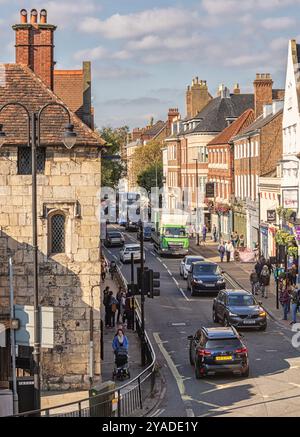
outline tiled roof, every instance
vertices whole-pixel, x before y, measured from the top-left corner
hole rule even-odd
[[[5,76],[5,80],[3,86],[0,85],[0,106],[13,101],[21,102],[28,107],[31,112],[37,111],[44,105],[51,102],[66,103],[61,100],[43,83],[41,79],[34,74],[31,69],[23,65],[17,64],[4,64]],[[41,122],[41,144],[46,146],[49,145],[61,145],[65,126],[68,121],[66,113],[61,109],[57,107],[49,107],[43,114]],[[0,114],[0,122],[4,125],[3,129],[7,137],[6,144],[25,144],[27,137],[27,127],[26,118],[22,109],[15,107],[13,108],[8,108]],[[79,119],[75,114],[71,112],[71,121],[74,125],[74,130],[77,135],[76,145],[85,146],[99,146],[105,144],[105,142],[98,133],[92,130]]]
[[[253,109],[247,109],[240,117],[227,127],[218,135],[210,142],[209,141],[208,146],[219,145],[224,144],[228,144],[232,137],[236,136],[241,130],[250,124],[254,121],[254,113]]]
[[[54,91],[57,96],[64,101],[67,106],[80,117],[82,109],[83,101],[83,70],[54,70]]]
[[[159,120],[152,126],[147,129],[146,130],[144,134],[149,136],[154,137],[160,133],[163,128],[164,128],[166,123],[160,120]]]
[[[225,98],[217,97],[210,101],[194,118],[201,118],[202,120],[197,124],[195,128],[188,131],[181,131],[181,134],[196,133],[215,133],[222,132],[227,126],[226,118],[237,118],[246,110],[250,108],[254,108],[254,94],[231,94],[230,97]]]
[[[270,114],[264,118],[263,115],[262,115],[256,119],[253,123],[243,129],[242,130],[234,139],[242,138],[245,135],[258,130],[262,128],[279,115],[283,113],[283,109],[281,109],[274,114],[272,113]]]

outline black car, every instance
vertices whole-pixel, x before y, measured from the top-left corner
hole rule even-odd
[[[126,231],[133,232],[137,231],[139,227],[138,223],[136,222],[131,221],[127,221],[125,227]]]
[[[193,296],[197,293],[204,292],[210,292],[212,291],[217,292],[221,290],[226,288],[225,279],[220,268],[218,264],[211,262],[202,261],[193,263],[190,270],[188,274],[187,282],[187,286],[188,290],[191,290],[191,296]]]
[[[240,336],[234,327],[214,328],[207,328],[203,327],[198,330],[194,336],[187,337],[190,341],[189,355],[191,364],[195,369],[195,375],[196,379],[209,375],[228,372],[238,374],[245,377],[249,377],[249,366],[248,351]]]
[[[218,322],[222,323],[226,326],[232,325],[238,328],[255,328],[264,331],[267,326],[267,315],[265,311],[261,306],[261,305],[250,292],[243,290],[224,290],[219,292],[218,296],[214,299],[213,306],[213,319],[217,324]]]
[[[124,238],[121,232],[113,231],[108,231],[106,235],[106,239],[105,239],[104,243],[106,247],[119,246],[123,247],[125,242]]]

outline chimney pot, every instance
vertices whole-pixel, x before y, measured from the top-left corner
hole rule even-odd
[[[37,22],[38,13],[36,9],[32,9],[31,12],[31,21],[30,19],[31,24],[36,24]]]
[[[46,24],[47,22],[47,13],[46,9],[42,9],[40,12],[40,23],[42,24]]]
[[[27,22],[27,11],[26,9],[22,9],[20,12],[20,16],[21,24],[26,24]]]

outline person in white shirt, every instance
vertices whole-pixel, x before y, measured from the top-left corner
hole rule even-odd
[[[234,260],[234,249],[233,245],[231,241],[228,241],[225,245],[226,256],[227,262],[230,262],[230,260]]]

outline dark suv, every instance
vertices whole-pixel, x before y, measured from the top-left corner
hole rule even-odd
[[[187,282],[187,286],[188,290],[191,290],[191,296],[193,296],[197,293],[204,292],[210,292],[212,291],[217,292],[221,290],[226,288],[226,284],[225,279],[220,268],[218,264],[211,262],[201,261],[193,263],[190,270],[188,274]]]
[[[207,375],[230,372],[238,374],[245,377],[249,377],[249,366],[248,351],[240,336],[234,327],[214,328],[207,328],[203,327],[198,330],[194,336],[187,337],[190,341],[189,353],[190,363],[194,366],[196,380]]]
[[[261,306],[261,305],[250,292],[243,290],[224,290],[219,292],[218,296],[214,299],[213,306],[213,320],[216,324],[219,322],[226,326],[232,325],[238,328],[255,328],[263,331],[266,330],[267,324],[267,316],[265,311]]]

